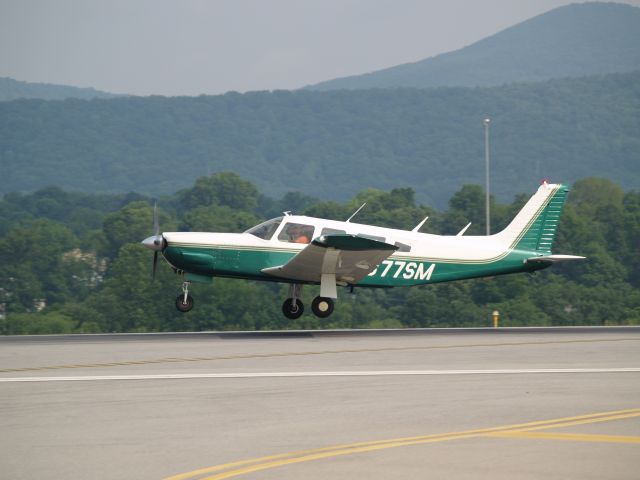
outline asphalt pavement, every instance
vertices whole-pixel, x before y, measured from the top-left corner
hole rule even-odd
[[[0,337],[0,477],[15,479],[51,478],[80,479],[201,479],[206,478],[287,479],[365,478],[369,480],[395,478],[581,479],[585,478],[636,479],[640,468],[640,328],[467,329],[348,332],[205,333],[190,334]]]

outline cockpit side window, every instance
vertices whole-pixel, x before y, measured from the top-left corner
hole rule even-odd
[[[289,222],[283,228],[278,236],[278,240],[285,242],[307,244],[313,239],[314,227],[311,225]]]
[[[401,252],[409,252],[411,251],[411,247],[410,245],[399,242],[395,242],[395,246],[400,248],[396,251]]]
[[[249,233],[258,237],[265,240],[270,240],[281,223],[284,217],[278,217],[273,219],[272,219],[255,226],[247,230],[245,233]]]
[[[346,234],[346,231],[344,230],[326,227],[322,229],[321,234],[322,235],[329,235],[342,234]]]
[[[381,242],[385,242],[385,237],[378,236],[367,234],[357,234],[357,236],[374,240]]]

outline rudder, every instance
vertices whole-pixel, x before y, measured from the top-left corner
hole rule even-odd
[[[548,184],[544,183],[508,226],[495,236],[507,242],[510,249],[535,252],[541,255],[550,255],[563,208],[569,191],[567,186],[560,184]]]

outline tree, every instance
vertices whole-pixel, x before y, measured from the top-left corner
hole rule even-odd
[[[83,332],[315,328],[362,328],[396,326],[425,327],[490,325],[490,311],[500,310],[503,325],[575,325],[640,324],[640,194],[633,191],[620,195],[617,185],[594,178],[577,183],[575,200],[570,194],[561,222],[553,252],[586,255],[588,261],[565,264],[531,275],[505,276],[406,289],[356,289],[357,300],[342,293],[333,315],[326,321],[307,314],[292,322],[282,317],[280,306],[287,293],[287,285],[215,278],[212,285],[192,284],[197,307],[187,314],[179,314],[172,305],[183,281],[160,258],[155,282],[151,278],[153,253],[139,243],[153,233],[151,205],[132,194],[125,197],[85,196],[81,205],[74,206],[70,199],[76,194],[49,189],[29,195],[9,194],[0,203],[0,303],[5,304],[8,315],[0,324],[0,333]],[[370,203],[353,221],[409,229],[427,215],[431,217],[424,230],[439,232],[448,227],[456,233],[469,219],[484,215],[484,194],[479,186],[465,186],[452,199],[450,209],[443,213],[415,204],[412,189],[365,190],[348,202],[325,201],[311,204],[304,213],[326,218],[347,219],[364,200]],[[184,211],[176,207],[185,192],[163,199],[164,210],[159,210],[161,229],[167,231],[179,228],[210,231],[242,231],[259,220],[254,211],[216,204],[196,206]],[[492,222],[509,222],[528,196],[518,196],[511,204],[494,204]],[[307,286],[302,294],[306,306],[318,292],[317,286]],[[293,193],[281,201],[307,203],[307,197]],[[32,219],[32,215],[59,216],[62,220]],[[94,251],[108,252],[110,262],[104,263]],[[63,209],[47,204],[54,198]],[[92,228],[103,223],[103,231]],[[99,265],[107,265],[106,275]]]
[[[68,228],[50,220],[36,220],[13,229],[0,239],[0,283],[3,303],[6,303],[8,312],[35,311],[37,302],[44,301],[46,305],[61,303],[84,293],[76,281],[91,276],[91,266],[69,254],[78,246],[78,240]]]
[[[575,207],[578,212],[587,217],[598,218],[599,215],[605,214],[607,207],[612,207],[615,209],[622,209],[625,194],[621,187],[610,180],[602,178],[589,177],[575,182],[572,189],[570,199],[571,204]]]
[[[107,215],[103,223],[103,230],[107,245],[106,256],[113,258],[121,247],[127,243],[139,243],[145,238],[154,234],[153,229],[153,209],[146,201],[137,201],[130,203],[120,210]],[[162,217],[159,222],[162,228],[166,229],[169,218],[160,214]]]
[[[453,195],[449,202],[449,211],[444,215],[442,228],[445,233],[450,234],[457,234],[468,222],[473,223],[467,234],[483,234],[485,231],[485,193],[479,185],[467,185],[463,186],[460,190]]]
[[[185,213],[183,222],[180,228],[189,231],[216,232],[225,232],[238,233],[246,230],[259,222],[259,217],[251,213],[245,211],[233,209],[227,206],[221,206],[213,205],[207,206],[197,207]]]
[[[180,202],[183,208],[187,210],[202,206],[226,206],[235,209],[254,211],[257,205],[257,200],[259,193],[257,189],[252,183],[242,179],[237,174],[230,172],[224,172],[205,177],[201,177],[197,179],[194,186],[179,193]]]
[[[177,293],[175,277],[165,262],[159,262],[155,282],[152,278],[152,253],[140,244],[125,243],[120,249],[110,269],[109,275],[100,291],[87,300],[86,304],[94,313],[94,319],[103,332],[136,332],[161,331],[170,329],[169,317],[178,313],[170,306]],[[81,317],[75,320],[82,321]]]

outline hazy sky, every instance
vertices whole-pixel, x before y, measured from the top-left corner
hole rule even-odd
[[[95,88],[116,93],[178,95],[218,94],[230,91],[292,89],[338,77],[362,73],[417,60],[460,48],[522,21],[562,5],[577,2],[568,0],[173,0],[0,0],[0,76],[35,82],[44,82]],[[640,0],[626,0],[630,4],[640,6]]]

